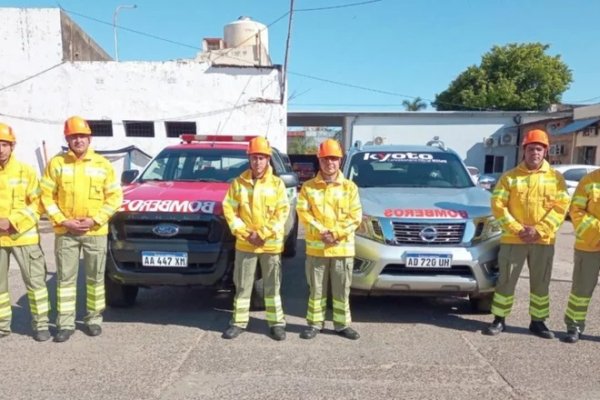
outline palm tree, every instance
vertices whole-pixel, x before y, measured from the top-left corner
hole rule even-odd
[[[403,100],[402,104],[406,111],[419,111],[427,108],[427,104],[422,98],[418,97],[411,101],[407,100]]]

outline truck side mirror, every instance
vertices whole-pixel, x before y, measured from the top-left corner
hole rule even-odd
[[[288,172],[284,173],[281,173],[279,176],[283,181],[287,189],[288,188],[293,187],[297,187],[299,184],[299,180],[297,174],[293,172],[288,173]]]
[[[132,183],[139,174],[139,170],[126,170],[122,172],[121,177],[121,184],[123,184],[123,185]]]

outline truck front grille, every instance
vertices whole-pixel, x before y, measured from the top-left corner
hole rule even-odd
[[[461,265],[454,265],[450,268],[420,268],[406,267],[405,264],[387,264],[380,274],[395,275],[448,275],[469,276],[473,276],[472,270],[469,266]]]
[[[447,245],[460,244],[464,235],[465,223],[432,224],[426,223],[408,223],[392,221],[395,243],[399,245]]]
[[[170,240],[175,241],[215,243],[228,239],[231,235],[223,218],[211,215],[164,213],[117,213],[111,221],[111,234],[114,240],[134,241],[137,240]],[[175,224],[178,228],[178,232],[174,235],[170,237],[160,236],[153,231],[155,227],[162,223]]]

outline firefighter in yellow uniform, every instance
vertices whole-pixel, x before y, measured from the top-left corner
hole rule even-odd
[[[16,141],[12,128],[0,122],[0,191],[2,195],[0,199],[0,338],[10,335],[12,313],[8,287],[8,279],[9,257],[13,256],[19,266],[27,291],[32,318],[33,338],[37,341],[45,341],[51,338],[48,328],[49,303],[46,282],[46,265],[43,253],[39,244],[38,222],[42,211],[38,178],[33,168],[17,160],[13,154]]]
[[[589,304],[594,290],[598,282],[598,277],[600,269],[600,168],[583,177],[579,183],[574,194],[570,210],[570,217],[575,229],[576,237],[574,255],[574,265],[572,286],[565,315],[565,321],[567,328],[567,333],[563,340],[568,343],[574,343],[578,341],[584,329]]]
[[[87,313],[85,317],[85,333],[91,336],[101,335],[102,312],[105,308],[105,295],[104,282],[107,245],[108,221],[122,203],[122,191],[113,167],[107,159],[90,149],[91,130],[88,124],[83,118],[75,116],[65,120],[64,133],[69,148],[68,152],[54,157],[50,160],[41,183],[43,205],[54,227],[55,235],[55,251],[57,271],[57,326],[58,330],[54,342],[65,342],[74,333],[75,323],[77,281],[80,253],[82,252],[86,278],[86,297]]]
[[[248,151],[250,168],[233,181],[223,202],[224,215],[232,232],[236,238],[234,274],[235,293],[233,316],[229,327],[223,334],[223,338],[232,339],[236,337],[246,329],[249,319],[249,313],[252,290],[254,286],[257,263],[260,263],[264,289],[264,298],[271,339],[280,341],[285,339],[285,321],[280,294],[281,276],[281,257],[284,241],[284,226],[290,210],[289,202],[283,181],[275,175],[269,163],[272,150],[267,140],[262,137],[256,137],[249,142]]]
[[[318,149],[319,169],[316,177],[304,183],[299,194],[297,209],[299,219],[305,227],[306,249],[306,260],[305,269],[310,291],[308,302],[307,317],[308,328],[301,332],[300,337],[304,339],[313,339],[324,325],[329,283],[331,283],[333,306],[333,321],[336,332],[343,337],[354,340],[359,339],[359,333],[350,327],[351,317],[349,298],[355,252],[354,235],[362,219],[362,211],[357,188],[353,182],[345,178],[340,171],[340,164],[343,154],[339,143],[332,139],[326,139]]]
[[[549,144],[547,133],[537,129],[527,132],[523,141],[524,160],[515,168],[505,173],[500,179],[493,192],[491,203],[493,214],[502,228],[501,244],[498,256],[499,274],[491,310],[496,319],[482,333],[489,335],[496,335],[505,330],[505,319],[510,313],[513,305],[515,288],[526,259],[530,273],[530,294],[529,311],[531,318],[529,330],[537,336],[548,339],[554,338],[554,334],[547,327],[543,321],[550,315],[549,288],[554,252],[555,236],[564,219],[570,200],[562,175],[553,169],[545,159]]]

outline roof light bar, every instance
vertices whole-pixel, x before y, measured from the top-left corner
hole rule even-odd
[[[239,143],[244,142],[248,142],[258,136],[246,135],[205,135],[185,134],[180,135],[181,140],[187,143],[196,142],[219,142],[221,143],[226,142]]]

